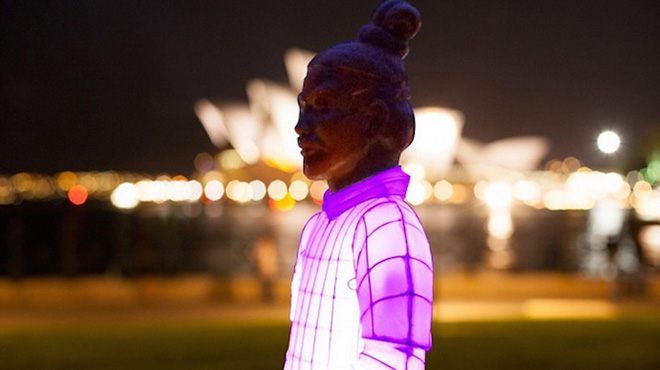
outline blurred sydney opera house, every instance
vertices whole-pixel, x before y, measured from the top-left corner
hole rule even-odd
[[[587,212],[589,221],[586,227],[591,235],[601,239],[601,245],[622,232],[627,213],[648,224],[640,233],[640,238],[648,256],[660,267],[660,198],[660,160],[649,163],[647,168],[626,173],[604,172],[589,168],[574,157],[545,161],[550,145],[544,137],[513,137],[487,143],[464,137],[461,130],[467,121],[461,112],[443,107],[415,107],[417,127],[415,142],[404,152],[401,160],[403,168],[413,178],[406,199],[413,205],[435,207],[441,205],[456,207],[482,205],[487,213],[488,247],[495,252],[502,251],[513,232],[512,209],[521,207],[541,211],[580,210]],[[189,174],[151,176],[116,172],[63,172],[52,176],[26,173],[0,176],[0,204],[14,204],[24,200],[48,200],[68,198],[71,203],[81,205],[91,198],[110,202],[118,209],[129,210],[151,204],[187,204],[203,206],[207,215],[213,215],[213,204],[232,204],[239,206],[265,203],[272,212],[289,212],[299,204],[320,204],[327,186],[324,182],[310,181],[300,172],[301,158],[293,128],[298,116],[297,93],[301,88],[307,64],[314,54],[293,48],[284,57],[290,85],[258,79],[247,82],[247,103],[233,103],[202,99],[193,107],[213,144],[218,148],[217,153],[199,153],[194,160],[194,170]]]
[[[205,100],[199,101],[195,108],[196,112],[213,143],[221,149],[230,143],[245,164],[252,165],[262,161],[287,172],[299,170],[301,159],[292,125],[297,121],[298,111],[296,95],[301,90],[307,64],[314,54],[300,50],[289,50],[284,57],[290,81],[290,86],[284,86],[273,82],[255,79],[246,84],[249,102],[242,104],[227,104]],[[417,125],[416,140],[404,153],[402,159],[403,166],[421,166],[424,172],[418,177],[439,180],[447,177],[452,170],[455,158],[467,171],[470,178],[474,178],[486,168],[516,171],[530,171],[536,169],[548,150],[548,143],[542,137],[525,137],[513,138],[485,145],[476,141],[460,138],[465,116],[459,111],[438,107],[422,107],[416,109]]]
[[[599,199],[612,198],[625,203],[637,181],[631,182],[631,176],[641,181],[639,187],[645,188],[643,180],[637,173],[626,177],[613,173],[605,174],[583,167],[576,158],[550,162],[545,171],[538,171],[548,152],[549,144],[544,137],[513,137],[486,144],[461,136],[465,118],[461,112],[443,107],[420,107],[415,109],[417,121],[416,140],[402,155],[402,166],[415,180],[407,199],[414,204],[432,201],[433,195],[438,201],[467,201],[466,184],[477,185],[474,189],[483,189],[486,184],[503,183],[514,198],[531,206],[553,209],[590,209]],[[301,160],[296,143],[296,135],[292,128],[298,113],[296,94],[301,88],[308,61],[313,57],[312,53],[294,49],[287,52],[284,58],[291,85],[286,86],[269,81],[254,79],[247,84],[248,103],[230,104],[203,99],[196,104],[195,111],[212,141],[219,148],[233,147],[221,153],[217,161],[220,168],[233,169],[245,166],[245,172],[254,172],[257,178],[264,164],[283,172],[283,180],[292,173],[297,178]],[[480,199],[483,192],[476,191],[475,195]]]

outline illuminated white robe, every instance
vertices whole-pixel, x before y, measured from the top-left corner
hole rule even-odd
[[[322,211],[314,215],[306,224],[302,233],[292,282],[291,331],[284,369],[424,369],[425,354],[431,347],[432,298],[433,292],[433,265],[431,252],[427,238],[417,215],[404,200],[410,177],[398,167],[394,167],[334,193],[326,192]]]

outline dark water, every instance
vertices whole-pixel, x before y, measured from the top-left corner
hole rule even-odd
[[[304,223],[319,207],[310,203],[299,203],[290,213],[271,212],[265,204],[239,205],[218,203],[209,205],[195,204],[144,204],[134,211],[118,211],[108,202],[95,201],[78,207],[63,201],[59,203],[25,202],[19,205],[0,206],[0,275],[16,278],[39,275],[56,275],[113,274],[127,276],[146,274],[178,274],[190,272],[208,272],[221,276],[252,273],[256,271],[253,251],[258,241],[266,235],[271,235],[275,242],[277,253],[276,263],[282,276],[290,274],[300,231]],[[485,226],[489,211],[482,205],[444,205],[433,204],[416,207],[434,250],[436,272],[447,273],[457,269],[470,270],[493,268],[514,271],[578,271],[584,252],[578,243],[586,229],[588,213],[581,211],[549,211],[520,206],[512,209],[514,232],[508,240],[491,243]]]

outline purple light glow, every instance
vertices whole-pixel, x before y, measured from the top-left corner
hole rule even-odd
[[[425,367],[425,352],[431,348],[432,297],[433,293],[433,267],[431,250],[423,228],[416,214],[404,199],[410,177],[396,166],[335,193],[326,192],[322,211],[311,218],[303,229],[292,283],[291,328],[289,347],[286,357],[285,369],[421,369]]]

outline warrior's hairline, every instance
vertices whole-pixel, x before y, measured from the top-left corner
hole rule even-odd
[[[346,65],[342,65],[332,66],[318,62],[314,63],[310,63],[308,66],[308,71],[314,68],[319,68],[334,69],[341,70],[352,73],[357,73],[374,78],[382,78],[379,75],[366,71]]]

